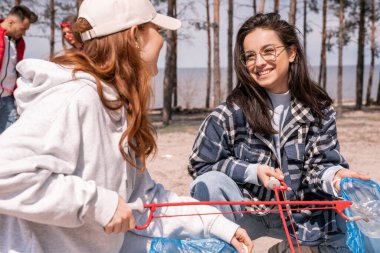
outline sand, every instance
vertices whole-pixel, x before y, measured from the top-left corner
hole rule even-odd
[[[152,176],[157,182],[161,183],[167,188],[181,195],[189,196],[189,186],[193,179],[187,173],[187,163],[196,134],[200,124],[207,112],[202,113],[173,115],[173,124],[168,127],[158,129],[158,152],[154,160],[148,161],[148,168]],[[337,121],[338,133],[338,137],[341,147],[341,152],[349,163],[351,169],[369,175],[375,182],[380,182],[380,170],[379,166],[380,158],[380,107],[374,107],[363,111],[357,111],[349,110],[344,112],[344,116]],[[264,252],[279,240],[265,237],[254,240],[255,246],[254,252]]]

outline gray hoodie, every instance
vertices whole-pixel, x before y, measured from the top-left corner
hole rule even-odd
[[[29,59],[18,63],[17,69],[21,75],[17,82],[15,97],[20,117],[17,122],[0,135],[0,252],[119,252],[123,244],[124,234],[106,234],[103,228],[111,219],[116,209],[119,195],[129,203],[141,197],[144,203],[176,202],[194,200],[186,197],[180,197],[154,182],[147,171],[142,173],[129,166],[121,156],[118,146],[121,134],[127,125],[124,108],[117,111],[110,111],[103,107],[97,92],[94,78],[85,73],[78,73],[74,81],[71,69],[62,67],[47,61]],[[161,237],[189,238],[217,237],[229,242],[238,226],[220,215],[207,215],[164,219],[155,219],[146,230],[128,232],[148,237]],[[215,212],[214,208],[208,206],[163,208],[157,214],[173,214]],[[105,96],[109,99],[116,98],[117,94],[111,87],[103,84]],[[146,218],[147,212],[140,214],[135,212],[136,224],[143,224]]]

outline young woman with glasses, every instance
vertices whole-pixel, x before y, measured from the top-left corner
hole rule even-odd
[[[201,126],[190,158],[189,173],[196,178],[191,187],[191,196],[203,201],[274,200],[274,192],[268,187],[270,177],[282,180],[291,188],[286,194],[287,200],[330,200],[339,196],[339,180],[343,177],[354,177],[364,179],[368,177],[349,170],[347,163],[340,153],[337,136],[335,114],[331,97],[310,78],[304,53],[297,35],[297,29],[280,18],[278,14],[271,13],[257,15],[248,19],[241,27],[237,34],[234,56],[237,86],[227,98],[226,102],[217,107],[205,120]],[[310,247],[313,252],[349,252],[345,242],[345,224],[337,214],[331,210],[307,212],[293,212],[293,221],[296,225],[297,236],[302,245]],[[247,210],[266,210],[257,214],[230,214],[226,216],[241,223],[249,232],[252,239],[264,236],[269,236],[281,239],[285,238],[279,214],[268,212],[271,207],[251,206]],[[241,206],[217,206],[224,212],[243,211]],[[286,240],[272,248],[271,252],[284,252],[281,247],[287,249]]]
[[[80,7],[77,21],[72,26],[72,30],[80,35],[84,44],[82,50],[65,50],[62,54],[50,60],[28,59],[22,61],[16,66],[20,76],[17,80],[17,88],[14,94],[20,118],[0,136],[0,252],[34,253],[51,252],[74,252],[101,253],[148,252],[153,238],[164,237],[179,239],[215,237],[232,244],[237,251],[242,252],[245,244],[250,251],[253,245],[246,231],[217,212],[216,208],[204,205],[161,208],[155,212],[156,216],[213,213],[217,215],[197,216],[183,216],[171,219],[156,219],[145,230],[136,230],[135,225],[143,225],[148,217],[148,208],[141,213],[135,210],[133,203],[140,199],[144,203],[181,202],[195,201],[191,198],[178,196],[153,180],[148,171],[146,161],[157,150],[155,130],[148,116],[152,89],[151,80],[157,73],[157,62],[164,41],[160,33],[161,29],[176,30],[182,25],[179,20],[157,13],[150,0],[84,0]]]

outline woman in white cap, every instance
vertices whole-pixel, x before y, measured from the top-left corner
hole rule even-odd
[[[136,233],[141,238],[163,237],[188,238],[216,237],[228,242],[243,253],[243,243],[251,250],[253,245],[245,230],[220,215],[196,216],[154,220],[146,230],[134,230],[135,225],[144,223],[148,212],[141,214],[133,211],[128,203],[141,199],[145,203],[186,201],[190,198],[182,198],[155,183],[146,170],[146,158],[156,150],[154,129],[148,118],[148,108],[151,95],[150,77],[157,73],[157,59],[164,40],[157,31],[162,28],[175,30],[180,27],[180,21],[158,14],[148,0],[85,0],[80,8],[77,22],[72,27],[73,31],[80,33],[84,44],[82,50],[70,51],[49,61],[30,59],[22,61],[16,66],[21,76],[18,80],[18,88],[15,94],[20,119],[0,137],[0,252],[120,252],[123,246],[129,252],[145,252],[149,247],[148,240],[135,241],[128,246],[128,234]],[[190,213],[217,212],[214,208],[209,206],[164,208],[157,211],[157,215]],[[133,249],[137,245],[144,249]]]

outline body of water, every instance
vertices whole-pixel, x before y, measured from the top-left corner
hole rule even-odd
[[[180,68],[178,71],[178,105],[186,109],[205,107],[206,90],[207,68]],[[354,100],[356,91],[356,66],[343,66],[343,100]],[[160,69],[159,74],[154,78],[153,82],[154,100],[152,106],[154,108],[161,108],[163,104],[163,76],[164,70]],[[337,96],[337,76],[338,66],[329,66],[327,69],[327,91],[334,100]],[[376,98],[379,82],[379,71],[380,67],[379,65],[375,67],[371,96],[374,100]],[[224,102],[226,96],[227,70],[226,68],[221,68],[221,83],[222,97]],[[369,66],[365,66],[364,77],[363,100],[364,102],[366,98],[369,72]],[[317,66],[311,68],[311,73],[315,80],[318,80],[319,67]],[[211,87],[211,92],[212,94],[213,87]]]

